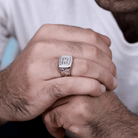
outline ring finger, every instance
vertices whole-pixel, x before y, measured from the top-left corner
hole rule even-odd
[[[74,58],[71,70],[71,76],[82,77],[90,78],[95,79],[102,83],[108,90],[112,90],[116,88],[117,87],[117,83],[116,80],[112,74],[112,73],[102,66],[90,60],[88,60],[80,58]],[[61,75],[60,71],[58,67],[58,59],[54,59],[50,61],[49,62],[47,66],[41,71],[39,71],[39,74],[43,79],[48,78],[47,80],[51,80],[52,79],[61,77]],[[48,66],[49,64],[49,68]]]

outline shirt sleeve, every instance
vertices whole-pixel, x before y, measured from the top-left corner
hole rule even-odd
[[[0,0],[0,63],[4,54],[4,52],[6,48],[8,42],[11,36],[11,34],[8,28],[9,20],[8,20],[7,5],[7,0]]]

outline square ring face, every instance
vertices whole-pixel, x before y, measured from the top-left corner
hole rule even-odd
[[[60,57],[59,60],[59,68],[70,68],[72,64],[72,56],[66,55],[64,55]]]

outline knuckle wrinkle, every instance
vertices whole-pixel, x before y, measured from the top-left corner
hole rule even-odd
[[[59,125],[60,127],[60,122],[59,122],[61,117],[60,113],[56,111],[55,111],[51,113],[50,114],[50,120],[53,125],[58,127]]]
[[[62,97],[63,96],[63,92],[61,90],[59,85],[57,84],[53,85],[53,83],[48,90],[48,93],[51,99],[58,99]]]

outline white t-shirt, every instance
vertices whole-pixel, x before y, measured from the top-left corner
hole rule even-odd
[[[0,59],[1,59],[8,40],[10,36],[14,36],[17,39],[20,50],[23,50],[26,45],[40,27],[41,25],[49,23],[56,24],[61,24],[77,26],[85,28],[90,28],[98,32],[108,36],[112,42],[111,49],[113,53],[113,60],[117,68],[118,83],[118,87],[115,91],[119,98],[124,104],[130,110],[138,115],[138,43],[131,44],[126,41],[121,31],[118,26],[116,21],[110,12],[104,10],[97,5],[94,0],[0,0]]]

